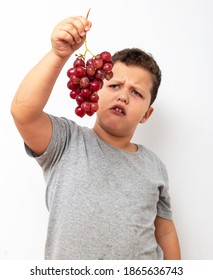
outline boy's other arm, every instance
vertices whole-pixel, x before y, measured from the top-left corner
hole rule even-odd
[[[181,258],[180,248],[177,233],[174,224],[172,220],[168,220],[161,217],[157,216],[155,222],[155,228],[156,226],[155,234],[157,242],[162,249],[164,253],[164,259],[167,260],[180,260]]]
[[[59,23],[55,28],[51,36],[52,48],[37,65],[32,68],[23,80],[15,95],[11,105],[11,113],[14,119],[14,121],[25,143],[32,149],[35,154],[40,155],[45,151],[50,141],[52,133],[52,125],[49,117],[43,110],[49,98],[55,83],[64,65],[74,51],[81,47],[84,42],[84,38],[92,23],[80,16],[78,17],[70,17]]]

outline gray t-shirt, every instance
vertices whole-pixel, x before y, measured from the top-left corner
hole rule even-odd
[[[45,259],[70,259],[74,260],[103,259],[113,260],[126,259],[163,259],[163,252],[156,242],[154,221],[157,215],[167,219],[171,219],[171,212],[167,173],[165,167],[156,155],[142,145],[138,145],[138,152],[128,152],[112,146],[103,141],[92,129],[80,126],[65,118],[50,116],[53,124],[53,133],[50,144],[44,154],[36,158],[43,170],[47,187],[46,194],[46,201],[49,212],[49,219],[47,237],[45,249]],[[26,147],[28,154],[33,156],[32,152]]]

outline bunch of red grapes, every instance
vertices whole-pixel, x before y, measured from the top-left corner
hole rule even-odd
[[[113,76],[113,71],[112,73],[113,64],[110,52],[105,51],[100,54],[92,57],[85,62],[85,59],[83,55],[79,55],[72,65],[74,66],[67,71],[67,75],[69,79],[67,86],[70,90],[70,97],[76,100],[77,106],[75,109],[75,114],[80,117],[83,117],[85,114],[91,116],[99,109],[98,103],[99,97],[97,93],[103,86],[103,80],[105,79],[110,80]]]

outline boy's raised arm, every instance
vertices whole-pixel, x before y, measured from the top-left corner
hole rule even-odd
[[[47,102],[57,79],[64,65],[71,55],[83,44],[86,33],[91,28],[91,22],[80,16],[78,17],[70,17],[59,23],[55,28],[51,36],[52,48],[42,59],[39,63],[32,68],[23,80],[18,89],[11,104],[11,112],[18,130],[26,143],[37,155],[41,155],[46,149],[50,141],[52,133],[52,124],[47,114],[43,110],[43,109]]]

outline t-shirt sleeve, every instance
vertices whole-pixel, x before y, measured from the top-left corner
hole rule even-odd
[[[159,167],[163,181],[162,180],[163,184],[160,186],[159,187],[159,199],[157,205],[157,215],[163,218],[170,220],[172,219],[171,200],[169,192],[169,183],[168,174],[165,165],[161,162],[159,162]]]
[[[30,148],[25,144],[25,149],[28,155],[35,158],[38,163],[42,168],[44,171],[51,168],[53,166],[59,161],[63,153],[64,149],[66,149],[70,138],[77,126],[75,123],[65,118],[53,116],[54,115],[49,115],[51,121],[53,126],[53,131],[50,142],[45,152],[40,156],[36,156]]]

